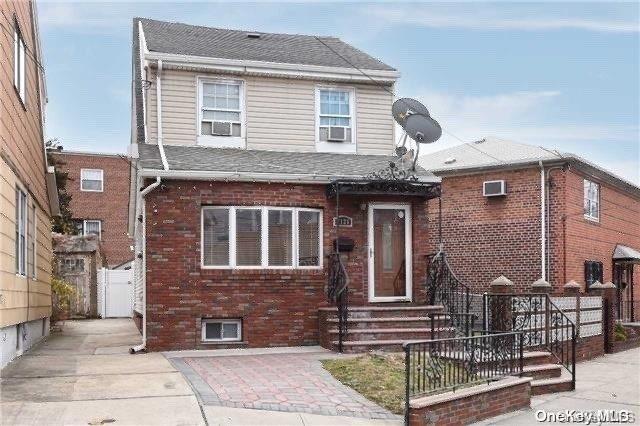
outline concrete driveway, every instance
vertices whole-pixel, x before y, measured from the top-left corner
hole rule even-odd
[[[105,320],[67,321],[63,326],[61,333],[54,333],[46,340],[2,370],[0,382],[0,403],[1,423],[9,425],[86,425],[111,423],[127,425],[205,425],[196,397],[189,385],[178,371],[160,353],[129,355],[127,349],[140,342],[140,335],[130,319],[109,319]]]
[[[504,415],[478,423],[478,425],[539,425],[535,415],[542,416],[541,410],[547,413],[554,413],[569,410],[588,412],[600,410],[627,410],[635,414],[635,422],[640,422],[640,348],[609,355],[589,361],[577,364],[576,373],[576,390],[572,392],[566,392],[532,397],[531,408]]]

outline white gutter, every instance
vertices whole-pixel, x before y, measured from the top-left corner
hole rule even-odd
[[[132,354],[146,350],[147,336],[146,284],[146,219],[145,196],[150,192],[161,184],[161,178],[158,176],[155,181],[141,191],[139,200],[140,200],[142,219],[142,259],[142,304],[143,308],[142,329],[142,344],[130,348],[129,352]]]
[[[206,68],[234,72],[255,74],[276,75],[298,78],[303,77],[369,82],[373,79],[378,82],[394,83],[401,75],[397,70],[378,70],[364,69],[360,72],[354,68],[282,63],[261,61],[226,59],[154,52],[145,53],[145,58],[151,61],[162,61],[173,66]]]
[[[541,276],[543,280],[547,281],[546,276],[546,193],[545,195],[546,188],[545,169],[542,161],[540,159],[539,163],[540,171],[541,193]]]
[[[159,176],[165,178],[197,180],[218,180],[222,181],[226,180],[260,182],[287,182],[307,184],[329,183],[338,179],[349,180],[360,180],[364,177],[360,175],[336,176],[337,175],[316,174],[309,173],[303,174],[264,173],[258,172],[241,172],[207,171],[173,170],[142,169],[139,174],[143,177],[155,177]],[[441,178],[435,176],[431,179],[418,180],[417,183],[437,183],[441,182]]]

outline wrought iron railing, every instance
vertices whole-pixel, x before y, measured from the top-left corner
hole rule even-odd
[[[485,294],[485,316],[483,320],[484,328],[501,332],[517,331],[523,333],[523,344],[525,348],[532,350],[545,350],[551,353],[562,366],[571,374],[573,387],[575,388],[575,350],[577,334],[574,322],[552,300],[547,294]]]
[[[430,313],[428,315],[430,326],[430,334],[429,338],[432,340],[454,337],[453,334],[460,334],[457,329],[451,326],[453,322],[460,324],[462,333],[465,335],[459,337],[470,336],[475,328],[476,327],[477,315],[473,313]],[[452,316],[460,318],[453,320],[451,318]]]
[[[327,293],[329,301],[335,304],[337,309],[338,327],[338,351],[343,353],[343,342],[348,330],[347,326],[348,322],[348,292],[349,278],[344,265],[340,257],[339,253],[335,252],[329,255],[329,268]]]
[[[429,340],[407,343],[403,345],[405,356],[405,421],[408,421],[410,398],[448,391],[454,391],[460,388],[494,381],[508,376],[521,375],[523,371],[523,332],[507,332],[505,333],[482,333],[476,336]]]
[[[468,322],[467,314],[471,314],[472,299],[470,289],[457,278],[453,272],[447,260],[444,252],[440,252],[427,256],[427,271],[426,288],[428,295],[428,303],[432,305],[441,305],[445,308],[445,313],[449,314],[450,323],[456,330],[458,336],[465,336],[469,335]]]

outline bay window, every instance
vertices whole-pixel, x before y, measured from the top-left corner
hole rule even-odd
[[[288,269],[295,268],[321,268],[322,238],[322,222],[321,211],[316,209],[279,207],[204,206],[202,210],[201,261],[203,268],[235,268],[239,269],[280,268]]]

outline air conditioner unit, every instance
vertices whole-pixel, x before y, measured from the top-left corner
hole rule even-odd
[[[328,141],[337,142],[343,142],[346,140],[347,136],[347,127],[339,126],[330,126],[328,132]]]
[[[497,180],[493,181],[487,181],[483,182],[483,194],[485,197],[489,197],[502,196],[506,195],[506,184],[505,180]]]
[[[213,120],[212,127],[212,134],[216,136],[231,136],[232,134],[232,125],[230,122],[214,121]]]

